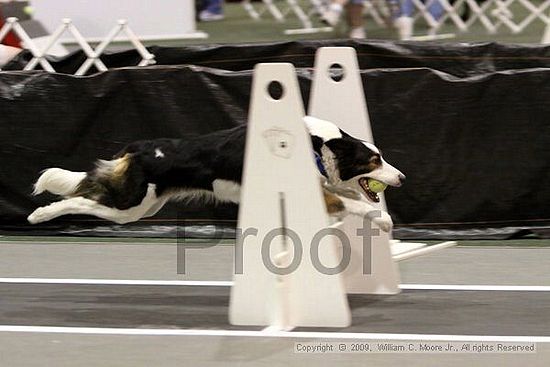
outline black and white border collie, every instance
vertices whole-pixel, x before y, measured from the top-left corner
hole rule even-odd
[[[65,214],[82,214],[91,215],[121,224],[135,221],[156,214],[168,201],[196,199],[238,203],[240,198],[240,186],[243,164],[246,135],[246,125],[230,129],[184,139],[160,139],[134,142],[128,145],[110,160],[98,160],[94,169],[88,172],[73,172],[58,168],[45,169],[34,186],[34,195],[47,191],[65,198],[37,209],[27,217],[32,224],[48,221]],[[393,227],[391,217],[385,212],[381,212],[372,204],[379,200],[378,195],[370,190],[367,183],[368,178],[373,178],[391,186],[401,186],[405,178],[403,174],[384,160],[379,150],[373,145],[352,137],[330,122],[306,116],[305,122],[310,134],[320,173],[320,177],[328,212],[331,216],[340,217],[350,214],[369,218],[387,232]]]

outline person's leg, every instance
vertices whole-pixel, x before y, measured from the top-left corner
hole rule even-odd
[[[346,4],[348,0],[333,0],[328,7],[327,11],[322,15],[322,19],[331,26],[336,26],[339,22],[341,15]]]
[[[439,20],[442,16],[443,15],[445,10],[441,4],[438,0],[431,0],[431,2],[428,6],[427,10],[432,16],[435,20]],[[430,1],[430,0],[426,0],[429,1]]]
[[[394,21],[394,25],[398,31],[400,41],[401,40],[408,40],[412,37],[413,31],[413,14],[415,9],[414,4],[411,0],[402,0],[400,3],[400,13],[398,17]]]
[[[199,13],[199,19],[203,21],[209,21],[220,20],[224,18],[223,11],[223,0],[207,0],[205,6],[204,10]]]
[[[223,0],[209,0],[207,3],[206,10],[212,13],[216,14],[220,14],[223,12],[222,5]]]
[[[364,7],[363,0],[350,0],[347,6],[348,22],[350,28],[350,32],[349,37],[355,39],[365,39],[366,35],[364,27],[364,20],[363,13]]]
[[[400,8],[401,12],[400,16],[408,17],[412,17],[415,8],[412,0],[402,0]]]

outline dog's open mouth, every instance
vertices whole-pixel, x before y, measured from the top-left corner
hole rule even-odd
[[[366,194],[369,199],[374,202],[379,203],[380,199],[377,193],[373,192],[369,187],[368,182],[368,178],[361,177],[358,181],[359,184]]]

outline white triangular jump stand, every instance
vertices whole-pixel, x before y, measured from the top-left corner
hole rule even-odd
[[[319,231],[327,228],[329,224],[316,166],[312,157],[313,148],[303,120],[304,110],[294,68],[290,63],[258,64],[255,69],[252,88],[238,227],[245,235],[238,236],[237,243],[242,243],[242,274],[236,269],[231,294],[229,317],[232,324],[245,325],[268,325],[275,329],[282,330],[298,326],[325,327],[344,327],[350,324],[351,318],[341,274],[328,275],[321,272],[314,267],[310,253],[310,244]],[[265,265],[266,259],[262,254],[263,242],[270,233],[284,234],[271,237],[270,263],[282,268],[301,257],[301,261],[294,271],[286,275],[277,275]],[[339,262],[339,257],[331,236],[319,245],[319,258],[324,267],[335,267]],[[273,99],[267,89],[273,80],[281,84],[283,92],[281,99]],[[246,236],[247,229],[257,231],[256,235]],[[301,246],[292,245],[297,238],[301,241]],[[296,248],[302,248],[301,255],[297,253]]]
[[[317,51],[315,63],[315,73],[312,85],[309,104],[309,115],[315,117],[333,122],[350,135],[368,142],[374,142],[360,73],[355,49],[348,47],[324,47]],[[457,242],[447,242],[437,245],[428,247],[421,243],[404,243],[392,240],[390,235],[380,230],[378,236],[373,236],[370,242],[370,254],[363,254],[364,238],[357,235],[357,230],[363,227],[363,222],[360,218],[348,216],[344,220],[342,228],[350,240],[352,249],[351,261],[349,267],[343,272],[347,293],[379,294],[395,294],[400,292],[399,285],[400,279],[396,261],[407,259],[452,246]],[[343,78],[338,81],[333,80],[330,74],[331,66],[336,64],[343,69]],[[386,210],[384,195],[380,195],[380,202],[376,206],[382,210]],[[370,260],[370,264],[363,263]]]
[[[373,142],[369,119],[355,49],[348,47],[327,47],[317,50],[315,62],[315,73],[312,85],[309,104],[309,115],[315,117],[333,122],[344,131],[355,137],[369,142]],[[379,235],[371,237],[370,251],[371,255],[363,254],[364,240],[363,236],[357,235],[357,230],[363,227],[363,218],[349,216],[344,219],[344,223],[342,228],[350,240],[352,249],[351,263],[344,272],[346,288],[349,293],[361,293],[394,294],[399,293],[399,275],[397,267],[392,258],[388,233],[379,230]],[[339,64],[345,74],[339,82],[331,79],[330,70],[333,64]],[[382,195],[378,208],[385,211],[385,202]],[[363,262],[371,260],[370,265]]]

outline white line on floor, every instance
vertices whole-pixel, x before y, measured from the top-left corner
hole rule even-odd
[[[401,284],[399,287],[404,290],[438,290],[461,291],[516,291],[539,292],[550,292],[550,286],[531,286],[509,285],[452,285],[430,284]]]
[[[216,287],[229,287],[233,285],[232,281],[168,280],[139,280],[125,279],[121,280],[117,279],[76,279],[54,278],[0,278],[0,283],[42,284],[68,284],[91,285],[125,285],[148,286],[193,286]],[[532,286],[510,285],[453,285],[431,284],[401,284],[400,288],[404,290],[438,290],[461,291],[514,291],[537,292],[550,292],[550,286]]]
[[[185,329],[155,329],[107,328],[67,327],[41,326],[26,326],[0,325],[0,332],[47,333],[118,335],[166,336],[194,336],[249,337],[316,339],[341,339],[384,340],[410,340],[433,341],[460,341],[483,342],[521,342],[550,343],[550,336],[498,336],[476,335],[449,335],[427,334],[400,334],[378,333],[353,333],[331,332],[298,332],[272,331],[268,332],[262,331],[238,330],[207,330]]]
[[[122,280],[114,279],[76,279],[54,278],[0,278],[0,283],[12,283],[35,284],[68,284],[91,285],[122,285],[155,286],[193,286],[216,287],[229,287],[233,285],[233,281],[211,281],[171,280],[138,280],[126,279]]]

